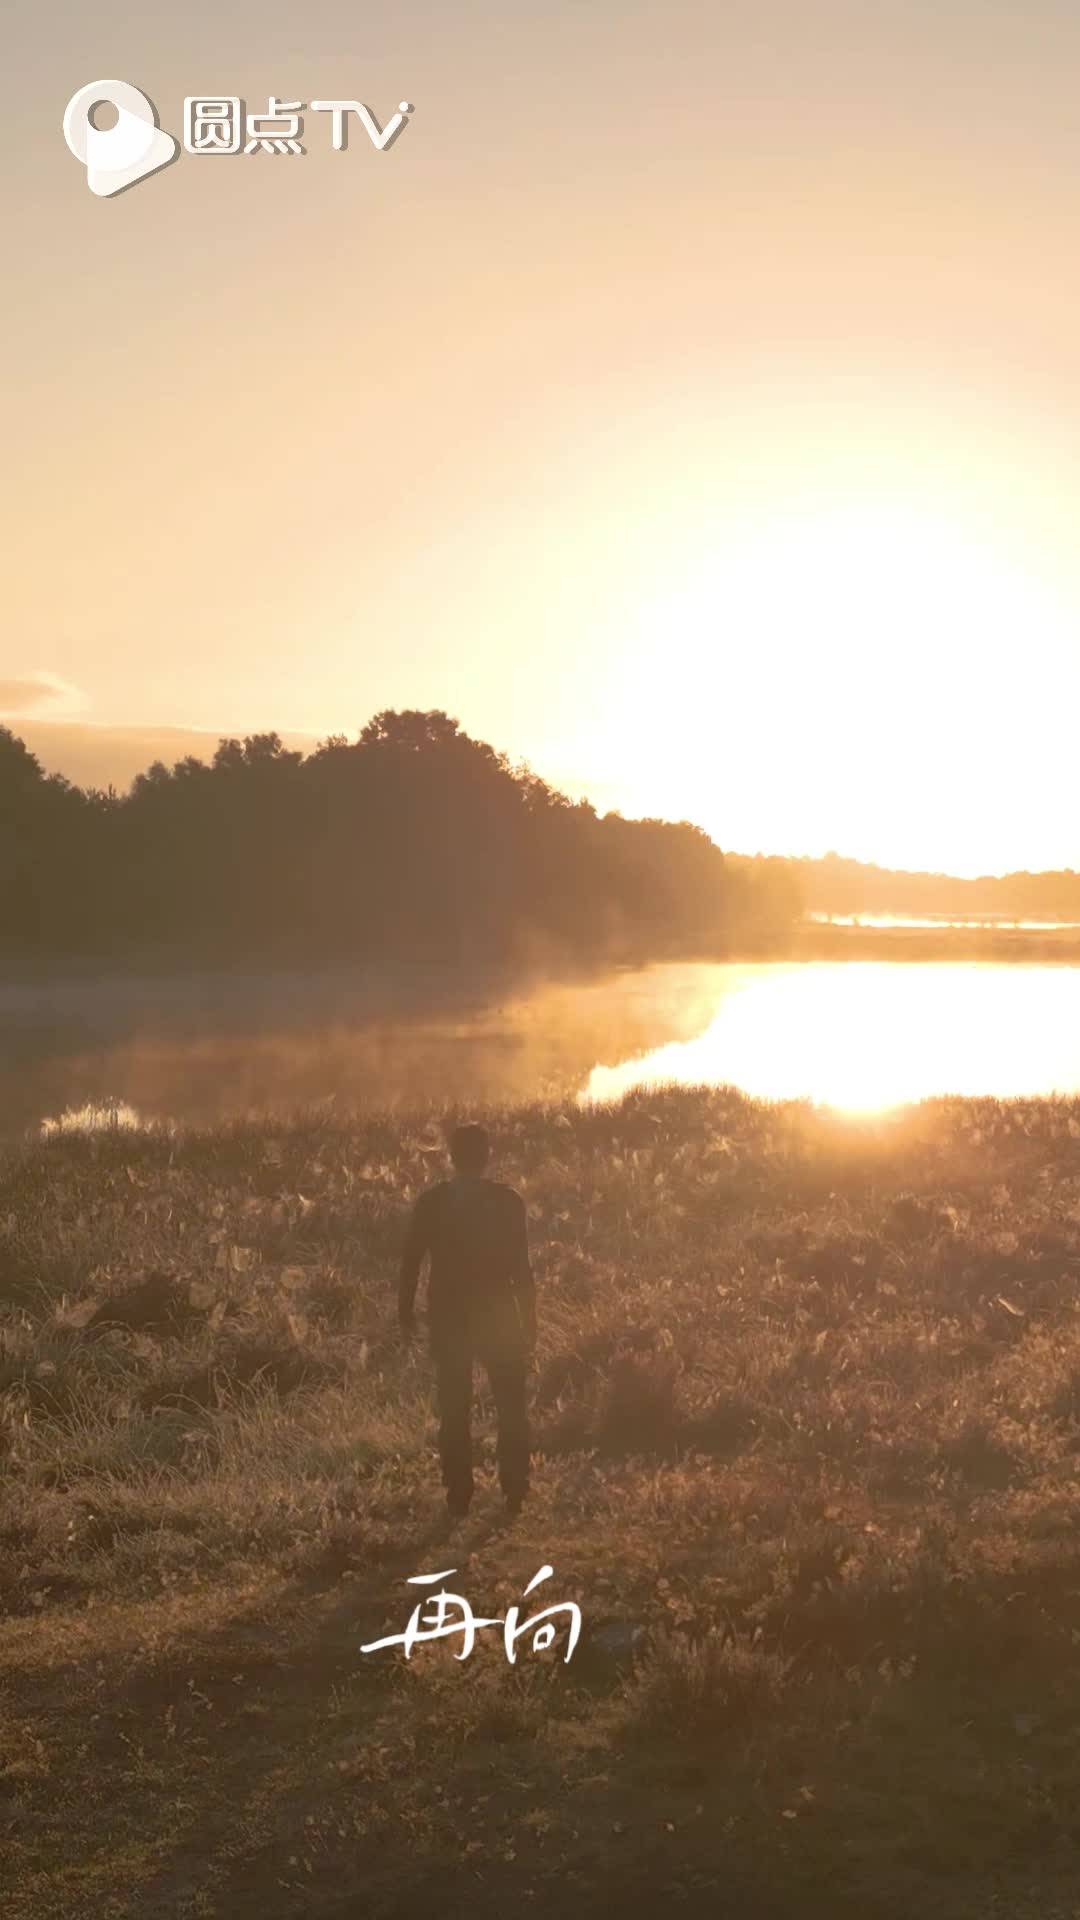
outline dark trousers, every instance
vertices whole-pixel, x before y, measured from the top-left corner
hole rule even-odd
[[[443,1482],[450,1502],[466,1504],[473,1490],[471,1418],[474,1364],[478,1360],[485,1369],[495,1404],[498,1424],[497,1455],[500,1485],[507,1500],[522,1500],[528,1488],[530,1445],[526,1399],[527,1360],[524,1343],[499,1333],[462,1325],[431,1330],[439,1421],[439,1444]]]

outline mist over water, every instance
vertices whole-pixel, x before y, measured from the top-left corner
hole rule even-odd
[[[200,1124],[335,1105],[343,1111],[434,1105],[465,1107],[532,1100],[609,1100],[645,1084],[729,1083],[764,1098],[804,1097],[851,1110],[871,1110],[940,1094],[1037,1095],[1080,1091],[1080,969],[1042,965],[971,963],[658,964],[561,983],[457,980],[431,968],[372,974],[142,977],[0,988],[2,1127],[8,1136],[42,1126],[156,1123]]]
[[[398,969],[391,973],[224,975],[125,978],[0,988],[0,1090],[6,1134],[66,1118],[97,1125],[118,1110],[121,1119],[202,1124],[334,1104],[346,1109],[563,1099],[583,1090],[596,1064],[616,1066],[657,1046],[692,1038],[709,1019],[708,967],[661,966],[559,984],[467,979],[433,968]]]

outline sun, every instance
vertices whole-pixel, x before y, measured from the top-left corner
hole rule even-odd
[[[975,874],[1032,864],[1033,827],[1046,828],[1031,781],[1044,791],[1047,752],[1068,751],[1061,701],[1080,694],[1080,597],[988,522],[885,499],[870,503],[797,501],[770,513],[758,506],[727,518],[705,558],[639,609],[623,707],[637,703],[636,730],[664,743],[657,770],[683,798],[681,810],[737,850],[823,852],[831,848],[882,864]]]

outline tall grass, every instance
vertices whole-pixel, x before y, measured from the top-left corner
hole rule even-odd
[[[383,1669],[399,1737],[418,1755],[405,1783],[388,1773],[389,1736],[349,1728],[348,1777],[366,1780],[365,1846],[396,1796],[421,1822],[416,1861],[451,1857],[435,1782],[457,1754],[519,1749],[534,1793],[553,1792],[559,1766],[588,1780],[640,1749],[653,1769],[721,1768],[732,1821],[758,1819],[768,1778],[772,1818],[807,1819],[797,1773],[843,1776],[845,1740],[869,1741],[846,1793],[874,1791],[885,1856],[911,1834],[914,1754],[953,1796],[949,1817],[966,1872],[978,1796],[1000,1796],[1014,1835],[1049,1820],[1055,1845],[1073,1846],[1062,1745],[1054,1748],[1051,1814],[1031,1777],[959,1757],[941,1734],[990,1710],[1045,1730],[1077,1661],[1080,1491],[1080,1104],[943,1100],[899,1115],[853,1122],[800,1105],[753,1103],[732,1092],[679,1089],[636,1094],[612,1109],[542,1106],[488,1112],[501,1172],[527,1199],[541,1333],[533,1391],[537,1483],[521,1534],[492,1535],[490,1418],[479,1423],[486,1480],[461,1548],[485,1599],[513,1593],[545,1558],[586,1615],[581,1653],[569,1670],[543,1661],[512,1670],[481,1652],[467,1671],[434,1648]],[[161,1134],[60,1135],[9,1154],[0,1171],[0,1601],[12,1631],[32,1619],[43,1645],[94,1606],[140,1610],[248,1590],[254,1581],[354,1581],[377,1618],[406,1612],[405,1561],[440,1512],[427,1367],[394,1333],[394,1275],[405,1212],[423,1185],[443,1173],[441,1113]],[[557,1827],[570,1853],[573,1821],[537,1801],[532,1839]],[[892,1726],[895,1766],[866,1729]],[[757,1754],[740,1794],[732,1756]]]

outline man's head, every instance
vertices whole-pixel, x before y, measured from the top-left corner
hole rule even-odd
[[[482,1174],[487,1164],[490,1151],[489,1135],[481,1125],[468,1124],[457,1127],[451,1135],[449,1145],[452,1162],[457,1172],[465,1175],[478,1176]]]

